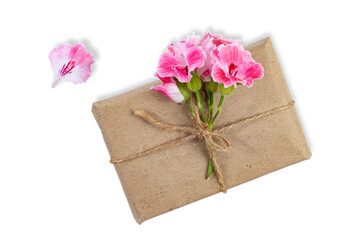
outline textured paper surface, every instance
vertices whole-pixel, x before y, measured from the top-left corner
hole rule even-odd
[[[208,155],[203,140],[198,139],[179,144],[124,163],[114,164],[135,219],[139,223],[156,216],[219,192],[220,188],[215,173],[209,180],[205,179],[208,162]],[[226,186],[230,188],[292,164],[308,159],[311,155],[294,107],[245,124],[221,133],[232,145],[231,150],[224,152],[217,152],[220,169],[224,177]],[[156,119],[174,125],[192,125],[191,115],[185,103],[175,104],[160,93],[149,89],[151,86],[160,84],[160,80],[121,95],[105,100],[94,103],[92,110],[104,137],[111,159],[123,158],[187,135],[180,132],[167,131],[153,126],[133,114],[133,110],[142,109]],[[214,129],[286,104],[292,100],[270,39],[267,38],[246,47],[251,53],[252,57],[264,67],[264,78],[260,80],[255,80],[253,88],[238,87],[231,96],[225,98],[222,110],[215,124]]]

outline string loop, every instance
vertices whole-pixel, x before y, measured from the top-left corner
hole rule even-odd
[[[224,182],[224,179],[219,168],[219,166],[214,150],[227,151],[231,146],[228,140],[218,133],[231,129],[235,127],[260,118],[285,110],[293,106],[295,102],[293,100],[287,104],[262,113],[240,120],[226,126],[210,131],[208,130],[208,126],[202,121],[200,115],[195,111],[195,118],[193,118],[195,121],[196,127],[193,127],[170,125],[154,119],[150,116],[143,110],[135,110],[134,113],[137,116],[143,119],[153,125],[164,129],[170,131],[178,131],[182,132],[189,133],[189,135],[185,137],[172,141],[163,144],[149,149],[141,152],[136,153],[130,156],[123,158],[110,160],[111,163],[115,164],[124,162],[143,156],[147,155],[151,153],[180,143],[189,141],[196,138],[200,138],[204,140],[209,156],[212,158],[214,170],[218,178],[220,186],[222,192],[226,192],[227,189]],[[217,143],[213,140],[216,139],[218,142],[223,142],[223,145]]]

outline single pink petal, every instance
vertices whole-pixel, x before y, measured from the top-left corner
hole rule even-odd
[[[151,87],[151,89],[155,90],[162,93],[171,100],[175,102],[175,103],[179,103],[185,100],[184,99],[184,98],[176,84],[177,83],[168,83],[163,85],[159,85],[156,87]]]
[[[244,62],[252,60],[251,57],[250,53],[247,51],[243,50],[243,48],[238,46],[234,44],[230,44],[228,45],[221,45],[218,49],[219,53],[217,57],[218,61],[225,66],[229,66],[232,64],[238,66]]]
[[[189,36],[188,36],[185,42],[185,46],[186,48],[190,48],[195,46],[199,46],[201,38],[200,36],[193,34]]]
[[[225,87],[229,87],[235,83],[233,82],[232,82],[230,78],[227,77],[227,73],[223,70],[219,63],[215,63],[212,70],[212,77],[214,81],[219,83],[223,83]]]
[[[192,72],[195,68],[202,67],[204,64],[204,62],[206,55],[204,51],[201,47],[197,46],[196,46],[186,49],[184,56],[185,57],[188,68],[188,73]]]
[[[254,79],[250,79],[246,81],[244,85],[243,83],[244,86],[248,87],[248,88],[253,86],[253,83]]]
[[[179,82],[185,83],[190,81],[191,79],[191,75],[189,79],[189,75],[187,74],[188,70],[187,72],[187,66],[186,68],[182,68],[178,67],[179,68],[174,68],[175,73],[176,73],[175,77],[177,78]]]
[[[184,54],[186,49],[186,42],[184,41],[180,41],[173,47],[174,57],[176,58],[180,65],[185,66],[186,66],[186,62],[184,58]]]
[[[202,43],[203,41],[207,41],[206,40],[211,38],[210,33],[211,32],[206,32],[203,37],[200,41]]]
[[[240,83],[244,85],[246,84],[246,81],[235,77],[230,74],[226,72],[225,73],[226,77],[228,78],[228,82],[223,86],[228,87],[232,85],[237,86],[236,83]]]
[[[170,77],[162,77],[157,73],[154,75],[159,78],[164,84],[171,83],[175,83],[175,81]]]
[[[243,84],[248,87],[252,87],[254,78],[255,79],[259,79],[263,78],[264,73],[262,72],[264,71],[262,65],[253,61],[248,61],[250,62],[245,63],[236,69],[238,69],[238,71],[235,77],[239,79],[243,79]]]
[[[181,82],[186,82],[190,81],[187,74],[186,65],[184,66],[175,58],[177,57],[168,52],[166,52],[161,55],[161,56],[159,60],[159,65],[157,71],[158,75],[161,77],[175,77]]]
[[[91,74],[91,70],[90,65],[94,63],[94,60],[92,54],[86,51],[84,46],[82,44],[78,44],[74,47],[69,44],[65,44],[57,48],[52,49],[50,53],[49,52],[49,57],[54,76],[52,86],[53,87],[64,82],[71,82],[75,84],[82,83],[87,81]]]
[[[217,46],[213,43],[211,38],[206,38],[201,41],[200,45],[207,55],[209,54],[210,56],[211,51]]]
[[[171,54],[167,52],[166,52],[162,54],[159,60],[159,64],[158,66],[157,73],[162,77],[171,77],[175,75],[174,68],[175,67],[176,67],[179,65],[177,60]]]

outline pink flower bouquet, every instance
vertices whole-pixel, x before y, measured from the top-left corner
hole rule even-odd
[[[167,97],[176,103],[185,101],[194,117],[195,115],[194,111],[199,111],[201,115],[201,119],[209,131],[211,131],[214,123],[220,112],[225,97],[231,94],[238,87],[252,87],[255,79],[261,79],[263,76],[263,67],[251,58],[251,54],[242,47],[239,40],[225,39],[220,35],[213,35],[208,32],[202,38],[197,35],[193,35],[189,36],[184,40],[179,41],[176,45],[170,44],[167,52],[163,53],[160,58],[156,76],[165,84],[150,88],[162,93]],[[221,95],[216,112],[214,115],[214,95],[219,89]],[[207,174],[207,179],[211,176],[213,169],[213,163],[210,156]],[[197,109],[194,110],[190,102],[193,95],[196,99]],[[207,108],[203,103],[207,102]],[[206,115],[205,109],[209,109]]]

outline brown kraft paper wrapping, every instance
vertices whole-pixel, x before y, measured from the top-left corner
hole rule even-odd
[[[139,224],[148,219],[220,192],[220,188],[215,172],[208,181],[206,175],[209,158],[203,139],[196,139],[169,147],[132,160],[114,165],[135,219]],[[282,168],[309,158],[311,154],[294,107],[287,109],[219,133],[229,141],[232,147],[226,152],[216,151],[219,166],[227,187],[230,188]],[[102,132],[104,140],[110,154],[111,159],[121,159],[129,156],[180,138],[189,134],[176,131],[168,131],[154,126],[139,117],[134,115],[133,110],[144,110],[156,120],[172,125],[187,126],[193,126],[190,112],[185,103],[176,104],[158,92],[148,89],[152,86],[160,84],[160,80],[112,98],[94,103],[92,110]],[[252,88],[239,87],[229,96],[225,98],[221,113],[215,122],[214,129],[230,124],[234,122],[287,104],[292,100],[270,39],[266,38],[246,47],[255,61],[261,63],[264,69],[264,77],[260,80],[255,80]],[[219,93],[216,93],[215,105],[218,101]]]

